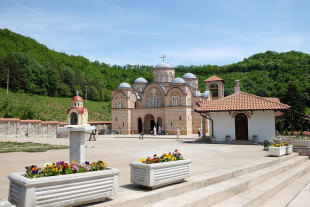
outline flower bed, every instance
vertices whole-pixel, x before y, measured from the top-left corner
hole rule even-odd
[[[284,143],[284,145],[286,148],[286,155],[288,155],[292,153],[293,151],[293,145],[292,145],[289,143]]]
[[[60,162],[52,163],[46,163],[43,168],[39,168],[35,165],[29,166],[26,167],[26,172],[25,176],[28,178],[35,178],[52,176],[70,174],[86,172],[104,170],[106,169],[106,165],[103,161],[99,161],[96,163],[94,162],[90,164],[90,163],[86,161],[86,162],[81,164],[77,163],[73,160],[71,165],[63,161],[58,161]]]
[[[103,162],[94,163],[98,166],[92,166],[93,163],[88,166],[85,163],[81,165],[73,163],[66,168],[65,167],[65,162],[60,162],[57,164],[46,164],[44,168],[39,168],[34,165],[25,169],[27,169],[26,173],[11,173],[8,177],[10,180],[9,201],[19,207],[38,206],[69,206],[78,205],[105,200],[109,196],[116,194],[119,170],[118,169],[108,168],[104,165],[104,170],[100,170],[103,166]],[[91,172],[91,167],[98,168],[92,171]]]
[[[148,187],[153,189],[168,184],[182,181],[186,178],[190,177],[191,171],[191,159],[183,159],[182,155],[181,155],[176,149],[174,153],[163,154],[160,158],[155,154],[152,158],[148,157],[147,159],[141,159],[140,162],[134,162],[130,163],[131,171],[131,181],[132,183]]]
[[[310,140],[296,139],[292,139],[291,144],[295,146],[308,147],[310,147]]]
[[[272,156],[282,156],[286,154],[286,146],[284,146],[284,143],[279,143],[281,144],[273,144],[273,145],[269,147],[269,155]]]

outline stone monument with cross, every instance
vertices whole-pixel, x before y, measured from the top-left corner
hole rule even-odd
[[[74,161],[78,163],[84,163],[85,161],[85,135],[86,131],[91,131],[95,129],[95,126],[90,126],[88,123],[88,111],[87,109],[83,107],[83,98],[78,95],[78,91],[77,90],[76,96],[72,98],[72,103],[71,107],[67,111],[67,121],[68,125],[63,126],[65,127],[60,127],[56,130],[59,132],[68,132],[71,134],[69,135],[70,141],[70,162]]]

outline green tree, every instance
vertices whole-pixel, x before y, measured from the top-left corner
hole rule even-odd
[[[25,80],[26,80],[25,76],[25,72],[23,68],[17,63],[13,55],[12,54],[8,54],[5,59],[4,62],[4,67],[9,73],[9,86],[10,90],[15,91],[15,92],[21,89],[25,89],[26,87],[26,85]]]
[[[292,107],[288,110],[284,112],[283,116],[285,120],[284,122],[285,126],[286,127],[293,131],[294,129],[298,131],[298,130],[302,129],[302,126],[305,108],[305,104],[307,100],[305,94],[302,93],[293,82],[289,82],[287,88],[286,93],[285,93],[282,101],[287,104],[291,106]]]

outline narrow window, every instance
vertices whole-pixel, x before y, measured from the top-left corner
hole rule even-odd
[[[116,118],[116,123],[117,121],[117,116]]]
[[[179,116],[179,120],[181,120],[181,116]]]
[[[171,127],[173,125],[171,121]]]
[[[124,121],[123,123],[123,128],[124,126]]]

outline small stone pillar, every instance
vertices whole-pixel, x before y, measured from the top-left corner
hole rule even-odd
[[[206,118],[204,117],[202,117],[202,137],[206,137]]]
[[[85,161],[85,132],[94,130],[97,127],[88,125],[88,113],[87,109],[83,108],[83,99],[79,96],[77,91],[77,96],[75,96],[72,100],[72,106],[67,112],[67,116],[68,124],[70,125],[65,125],[64,127],[60,127],[56,130],[59,132],[69,132],[70,144],[70,164],[73,160],[74,161],[78,163],[84,163]],[[79,114],[77,115],[73,115],[72,117],[72,114]]]

